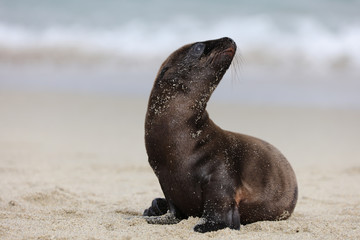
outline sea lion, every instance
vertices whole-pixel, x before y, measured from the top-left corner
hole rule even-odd
[[[161,66],[156,78],[150,95],[145,124],[145,140],[148,160],[158,179],[165,197],[154,199],[150,208],[146,209],[143,214],[149,223],[168,224],[176,223],[191,216],[202,217],[204,220],[195,226],[194,230],[198,232],[208,232],[228,227],[232,229],[239,229],[241,224],[246,224],[266,220],[279,220],[288,218],[294,210],[297,200],[298,191],[296,178],[293,170],[286,158],[274,147],[265,141],[249,136],[223,130],[210,119],[206,109],[207,102],[231,63],[236,51],[236,44],[231,38],[222,38],[216,40],[212,40],[185,45],[170,55]]]

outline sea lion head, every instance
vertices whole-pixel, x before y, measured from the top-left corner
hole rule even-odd
[[[180,92],[200,94],[211,94],[218,84],[229,67],[236,52],[236,43],[231,39],[226,37],[219,39],[193,43],[184,46],[172,53],[161,66],[156,79],[154,83],[163,87],[167,86]]]

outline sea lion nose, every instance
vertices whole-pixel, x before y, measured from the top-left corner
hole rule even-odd
[[[220,39],[222,42],[230,45],[235,49],[237,48],[237,46],[234,40],[228,37],[223,37],[225,38]]]
[[[234,40],[230,38],[228,38],[231,43],[231,46],[232,44],[235,49],[237,48],[237,46]]]
[[[225,40],[232,43],[233,44],[235,44],[234,40],[228,37],[224,37]]]

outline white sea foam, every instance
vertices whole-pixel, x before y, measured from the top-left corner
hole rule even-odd
[[[104,29],[75,26],[54,26],[36,30],[28,28],[0,23],[0,61],[19,59],[24,61],[38,60],[40,55],[45,61],[51,61],[60,55],[66,60],[82,62],[82,60],[92,56],[102,56],[102,60],[109,58],[134,59],[144,59],[163,58],[175,49],[182,45],[190,42],[216,38],[226,36],[232,37],[237,43],[240,51],[250,62],[259,63],[288,63],[320,65],[327,67],[338,64],[357,68],[360,64],[360,26],[346,26],[336,29],[330,29],[316,21],[312,19],[297,19],[285,25],[276,23],[270,18],[263,16],[223,19],[210,24],[186,17],[178,17],[167,23],[149,25],[140,21],[132,21],[117,27],[109,29]]]

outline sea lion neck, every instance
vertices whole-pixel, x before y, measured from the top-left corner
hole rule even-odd
[[[200,92],[201,93],[189,92],[187,93],[175,91],[171,89],[166,88],[159,92],[158,89],[153,89],[153,90],[150,96],[147,115],[147,121],[154,121],[159,120],[163,118],[169,118],[182,120],[178,122],[192,122],[196,123],[202,118],[206,118],[207,115],[206,110],[207,103],[210,97],[212,92],[208,91]]]

